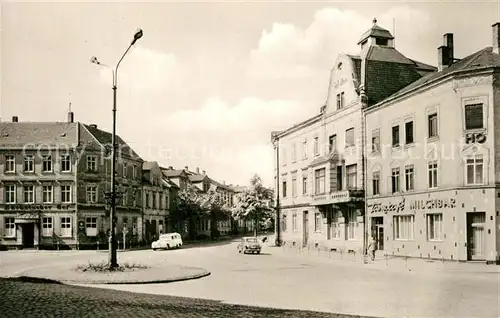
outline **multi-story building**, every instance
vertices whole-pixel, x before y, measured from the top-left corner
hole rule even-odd
[[[323,247],[336,251],[351,252],[362,252],[365,231],[364,176],[364,143],[363,108],[379,101],[434,70],[432,66],[409,59],[393,47],[394,39],[390,32],[378,26],[375,19],[373,26],[362,35],[358,43],[360,50],[360,55],[340,54],[331,70],[326,103],[320,110],[319,114],[283,131],[272,134],[273,142],[278,145],[279,152],[275,168],[276,182],[280,189],[281,232],[283,241],[293,245]]]
[[[68,115],[68,122],[19,122],[17,117],[13,117],[13,122],[0,122],[0,215],[0,244],[9,247],[73,247],[100,242],[106,244],[109,225],[109,211],[104,193],[110,190],[110,164],[109,147],[111,143],[111,134],[98,129],[96,125],[87,125],[74,121],[74,116],[71,111]],[[117,169],[117,185],[124,195],[117,207],[118,222],[117,233],[121,233],[123,228],[136,228],[141,209],[140,197],[142,160],[128,146],[122,139],[117,138],[119,165],[122,169]]]
[[[498,188],[500,181],[500,131],[498,124],[500,117],[500,24],[493,24],[493,44],[462,59],[455,59],[453,34],[444,34],[444,45],[439,48],[438,72],[427,75],[387,98],[368,107],[365,112],[367,153],[367,212],[371,237],[376,237],[380,249],[391,255],[463,261],[471,260],[498,261],[500,250],[500,192]]]
[[[168,226],[170,209],[172,205],[171,200],[171,188],[177,186],[167,179],[161,169],[157,162],[144,162],[142,167],[143,173],[143,204],[142,223],[144,226],[144,238],[146,242],[150,242],[158,237],[159,234],[169,231],[170,227]]]

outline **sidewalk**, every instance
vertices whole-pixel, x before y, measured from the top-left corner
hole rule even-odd
[[[483,274],[488,273],[496,274],[500,273],[500,266],[496,265],[488,265],[483,262],[466,262],[430,260],[417,258],[386,256],[382,253],[377,253],[375,261],[371,261],[368,257],[359,253],[342,253],[325,250],[310,248],[303,248],[288,246],[274,247],[274,241],[270,241],[269,247],[272,254],[279,254],[285,257],[298,257],[318,261],[335,263],[337,265],[345,265],[350,267],[357,266],[360,268],[409,272],[431,272],[470,273],[479,273]]]

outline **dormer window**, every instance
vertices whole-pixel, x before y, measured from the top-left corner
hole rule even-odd
[[[340,64],[339,62],[337,67],[340,71],[341,70],[343,65],[341,61]]]
[[[382,38],[376,38],[376,45],[384,46],[388,46],[388,39]]]

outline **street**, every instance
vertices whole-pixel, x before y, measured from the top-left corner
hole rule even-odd
[[[118,261],[166,262],[201,267],[211,272],[210,276],[201,279],[167,284],[127,285],[99,285],[95,287],[151,294],[176,296],[216,300],[230,304],[319,311],[334,313],[384,317],[498,317],[499,281],[498,273],[427,273],[386,271],[332,260],[298,256],[284,253],[278,248],[264,246],[261,255],[241,255],[237,253],[235,242],[210,246],[188,247],[178,250],[152,252],[148,250],[118,253]],[[56,264],[71,261],[85,262],[96,251],[40,252],[1,252],[1,270],[4,277],[35,266],[57,266]]]

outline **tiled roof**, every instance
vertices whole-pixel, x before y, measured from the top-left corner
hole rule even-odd
[[[75,147],[78,145],[77,128],[78,123],[38,122],[0,122],[0,147],[11,148],[25,147],[29,145],[33,145],[33,147],[45,146],[50,147]]]
[[[360,84],[361,84],[361,65],[362,63],[361,58],[360,56],[348,55],[347,55],[351,60],[353,64],[354,68],[354,75],[355,85],[356,89],[358,89]]]
[[[148,162],[143,162],[142,166],[142,170],[150,170],[156,166],[158,166],[157,162],[152,162],[146,161]]]
[[[500,67],[500,55],[492,52],[492,47],[487,47],[464,58],[439,72],[431,73],[408,85],[387,98],[392,98],[403,95],[408,92],[420,86],[447,76],[455,72],[471,70],[487,67]]]
[[[358,43],[359,44],[365,40],[369,37],[373,37],[390,39],[394,39],[394,38],[391,33],[387,30],[381,27],[376,24],[374,24],[371,28],[362,34]]]
[[[163,174],[167,177],[178,177],[185,173],[185,171],[181,169],[172,170],[168,169],[162,169]]]
[[[394,48],[393,47],[389,47],[374,45],[369,47],[366,57],[367,60],[378,61],[415,65],[413,61],[406,57]]]
[[[208,177],[206,175],[198,174],[190,174],[189,177],[190,181],[193,182],[201,182]]]
[[[95,127],[88,125],[84,125],[87,130],[105,147],[111,146],[112,142],[112,133],[107,132],[99,129]],[[116,134],[116,143],[117,145],[120,150],[120,146],[123,151],[129,152],[132,157],[140,159],[139,155],[120,137]]]

